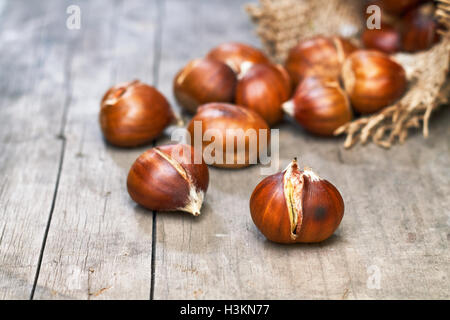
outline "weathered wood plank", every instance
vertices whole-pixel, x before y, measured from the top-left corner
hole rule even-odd
[[[321,244],[285,246],[268,242],[253,225],[248,208],[248,203],[252,190],[262,178],[258,166],[236,171],[210,169],[210,186],[201,216],[195,218],[182,213],[156,213],[157,226],[154,299],[269,299],[322,298],[345,299],[387,298],[448,298],[450,291],[449,211],[450,155],[449,108],[445,108],[433,121],[431,139],[424,141],[420,135],[413,136],[406,144],[387,151],[373,146],[344,151],[341,146],[342,141],[334,139],[316,139],[289,122],[280,126],[280,162],[283,169],[294,156],[299,156],[302,163],[312,167],[322,176],[333,182],[342,193],[346,204],[346,211],[342,225],[333,237]],[[166,1],[166,15],[164,25],[160,85],[164,93],[171,95],[172,77],[188,60],[203,55],[214,45],[229,40],[256,42],[245,14],[241,9],[242,1],[227,2],[226,6],[220,1],[197,2],[176,0]]]
[[[149,83],[156,83],[173,104],[172,87],[173,76],[188,60],[205,54],[212,46],[229,39],[259,44],[241,7],[245,1],[191,1],[173,0],[165,2],[161,65],[156,64],[158,44],[155,35],[160,11],[153,1],[115,1],[108,6],[102,1],[82,2],[82,30],[70,31],[65,28],[65,8],[72,3],[56,1],[34,4],[23,1],[0,2],[0,64],[1,68],[0,93],[3,99],[0,103],[0,172],[2,179],[0,185],[0,299],[29,298],[32,289],[49,215],[53,212],[34,299],[63,298],[92,299],[130,298],[147,299],[151,292],[152,213],[135,205],[126,193],[125,180],[130,165],[144,149],[122,150],[107,146],[102,139],[97,122],[99,98],[112,83],[138,78]],[[262,178],[258,166],[236,171],[210,169],[211,181],[202,215],[196,218],[180,213],[157,213],[154,287],[153,298],[210,298],[335,298],[339,299],[394,298],[449,298],[450,184],[450,112],[448,108],[439,111],[432,123],[431,138],[425,141],[417,134],[404,145],[388,151],[371,146],[344,151],[336,139],[323,140],[312,137],[290,123],[282,124],[280,134],[281,168],[295,156],[337,185],[346,200],[346,213],[342,224],[335,236],[322,244],[286,246],[270,243],[253,227],[248,208],[248,200],[254,187]],[[379,273],[379,290],[368,284],[374,271]],[[52,212],[53,195],[60,175],[56,203]],[[64,106],[68,106],[67,125],[65,119]]]
[[[49,1],[44,5],[37,2],[21,1],[0,1],[0,47],[0,97],[0,174],[1,178],[0,187],[0,299],[29,299],[39,263],[39,257],[52,204],[63,142],[59,136],[67,93],[67,84],[66,64],[70,54],[69,50],[73,37],[64,37],[65,29],[65,5],[60,1]]]
[[[118,1],[114,2],[90,1],[81,3],[82,17],[82,40],[77,48],[71,68],[72,76],[72,96],[65,133],[67,141],[58,195],[45,249],[35,295],[35,299],[148,299],[150,295],[151,276],[152,214],[136,206],[127,194],[126,179],[129,168],[134,160],[144,149],[119,149],[109,146],[103,141],[98,122],[99,102],[105,91],[116,82],[128,81],[137,78],[149,83],[153,82],[155,35],[157,31],[156,19],[158,12],[154,1]]]

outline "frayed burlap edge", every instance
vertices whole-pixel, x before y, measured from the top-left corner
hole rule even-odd
[[[347,135],[344,145],[347,149],[359,142],[364,144],[371,140],[378,145],[387,148],[398,142],[403,143],[407,138],[409,129],[422,127],[424,137],[429,135],[429,120],[432,113],[440,106],[447,103],[450,95],[450,85],[447,77],[449,68],[450,56],[450,32],[442,32],[442,41],[429,50],[415,54],[400,53],[392,57],[405,67],[409,83],[409,88],[403,97],[396,103],[371,116],[359,118],[337,129],[336,135],[343,134]],[[268,54],[272,56],[277,62],[282,62],[285,58],[289,49],[295,45],[300,40],[316,34],[332,35],[336,34],[348,37],[355,37],[363,27],[361,1],[355,0],[260,0],[259,6],[254,4],[246,6],[247,11],[258,26],[257,31]],[[450,31],[450,0],[439,0],[436,14],[446,29]]]

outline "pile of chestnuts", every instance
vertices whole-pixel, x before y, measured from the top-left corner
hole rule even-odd
[[[176,75],[173,82],[173,93],[179,105],[193,116],[186,129],[190,136],[189,144],[166,145],[151,148],[138,157],[130,168],[127,181],[128,193],[135,202],[149,210],[166,211],[185,211],[195,216],[199,215],[209,184],[208,165],[227,168],[240,168],[248,166],[257,158],[263,145],[258,134],[257,148],[249,148],[249,137],[245,136],[245,148],[227,150],[227,129],[239,130],[270,133],[270,127],[280,123],[286,113],[295,120],[306,130],[319,136],[331,136],[341,126],[351,121],[355,114],[373,113],[396,102],[408,88],[405,70],[388,54],[401,50],[413,51],[426,49],[434,43],[436,27],[422,1],[377,1],[386,12],[402,21],[403,32],[392,26],[392,20],[383,22],[381,30],[363,33],[362,38],[367,49],[361,49],[350,40],[337,37],[316,36],[302,41],[292,48],[284,65],[275,64],[260,50],[241,43],[224,43],[212,49],[203,57],[188,62]],[[344,215],[344,202],[340,193],[330,182],[321,178],[308,168],[301,170],[295,158],[284,171],[265,178],[255,188],[250,199],[250,212],[255,225],[267,239],[278,243],[320,242],[330,237],[338,227]],[[101,101],[99,121],[105,140],[110,144],[121,147],[133,147],[148,144],[158,138],[166,128],[175,123],[177,118],[168,101],[156,88],[136,80],[116,85],[108,90]],[[203,132],[212,130],[218,135],[208,141],[203,135],[199,150],[195,150],[198,128]],[[204,154],[210,150],[210,144],[219,142],[219,148],[214,150],[215,161],[205,161]],[[200,153],[200,161],[195,157]]]
[[[174,94],[179,104],[190,113],[195,113],[200,105],[213,102],[234,103],[255,111],[271,126],[281,121],[283,116],[282,103],[289,99],[291,92],[291,81],[286,71],[281,65],[273,64],[260,50],[244,44],[231,42],[220,45],[212,49],[204,58],[194,59],[181,69],[175,77],[173,86]]]
[[[365,8],[372,5],[377,5],[381,11],[381,29],[370,29],[366,28],[362,34],[361,39],[365,47],[371,49],[376,49],[389,54],[401,51],[412,53],[429,49],[440,40],[438,30],[440,26],[435,16],[436,6],[433,1],[425,0],[374,0],[369,2]]]
[[[291,78],[298,83],[292,98],[283,104],[282,109],[291,116],[304,128],[314,134],[324,136],[332,136],[339,127],[352,120],[355,112],[362,114],[368,114],[376,112],[393,103],[403,95],[407,87],[407,81],[405,71],[402,66],[385,53],[375,50],[359,49],[348,40],[335,37],[316,36],[303,41],[290,50],[285,66]]]

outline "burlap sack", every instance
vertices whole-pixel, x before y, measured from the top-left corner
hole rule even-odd
[[[447,104],[450,93],[448,74],[450,59],[450,0],[439,0],[436,14],[448,31],[442,31],[442,41],[427,51],[414,54],[398,53],[392,57],[404,66],[410,84],[408,90],[398,102],[373,115],[359,118],[339,128],[335,134],[347,134],[344,146],[348,148],[359,142],[365,143],[371,140],[381,146],[388,148],[396,142],[403,142],[407,137],[409,129],[422,127],[423,135],[427,138],[430,115],[439,107]],[[299,40],[318,34],[329,35],[338,35],[357,38],[364,25],[363,16],[363,1],[357,0],[259,0],[259,4],[250,4],[245,8],[257,26],[257,32],[260,37],[267,52],[277,62],[283,63],[290,48],[297,44]]]

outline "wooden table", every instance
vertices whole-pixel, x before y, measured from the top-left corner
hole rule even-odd
[[[431,137],[426,140],[417,132],[403,145],[387,150],[371,145],[344,151],[341,139],[319,139],[307,134],[294,124],[286,122],[280,126],[280,165],[283,169],[294,156],[334,183],[342,192],[347,207],[343,221],[335,236],[320,244],[284,246],[268,242],[253,225],[248,208],[250,193],[262,178],[259,166],[234,171],[210,168],[210,186],[201,216],[193,217],[183,213],[150,212],[136,205],[126,192],[126,175],[135,158],[150,146],[130,150],[114,148],[104,143],[98,124],[99,101],[106,89],[118,82],[138,79],[157,86],[177,108],[172,92],[173,75],[190,59],[204,55],[210,48],[224,41],[241,41],[260,46],[243,8],[245,1],[188,1],[182,0],[154,1],[34,1],[0,0],[0,290],[0,299],[281,299],[326,298],[337,299],[450,298],[450,129],[450,108],[442,108],[431,120]],[[66,8],[74,2],[81,7],[81,29],[66,28]],[[167,135],[153,144],[168,143]]]

